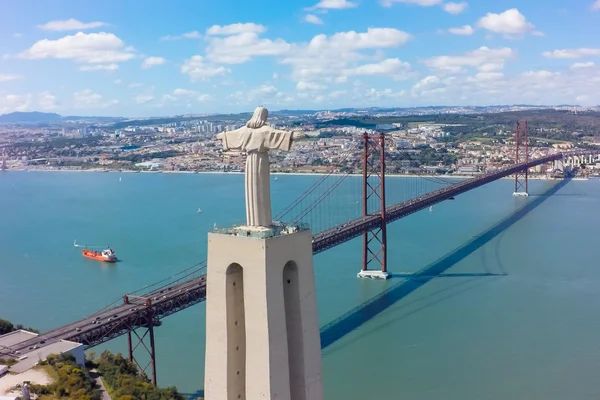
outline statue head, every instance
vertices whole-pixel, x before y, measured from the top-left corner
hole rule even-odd
[[[246,127],[253,129],[256,129],[260,128],[266,124],[268,116],[268,110],[261,106],[256,108],[251,119],[247,122]]]

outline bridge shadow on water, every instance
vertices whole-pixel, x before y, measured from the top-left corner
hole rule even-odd
[[[489,273],[467,273],[447,274],[447,270],[495,238],[522,218],[567,184],[569,180],[562,180],[541,194],[535,195],[523,206],[487,230],[476,236],[473,239],[417,272],[413,274],[393,274],[394,277],[410,278],[388,288],[378,295],[363,303],[336,319],[321,328],[321,346],[323,350],[327,348],[348,334],[352,332],[436,277],[482,277],[505,276],[506,273],[497,274]]]

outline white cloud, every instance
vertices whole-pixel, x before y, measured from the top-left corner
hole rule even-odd
[[[22,79],[23,77],[23,76],[15,74],[4,74],[0,73],[0,82],[5,82]]]
[[[310,82],[301,81],[297,83],[296,88],[297,90],[302,91],[315,91],[322,90],[326,89],[326,86],[321,85],[311,82]]]
[[[324,23],[322,19],[317,16],[313,14],[308,14],[304,17],[304,21],[310,23],[314,24],[321,25]]]
[[[90,89],[86,89],[79,92],[73,93],[74,107],[79,108],[106,108],[113,105],[118,104],[118,101],[113,99],[113,100],[104,101],[103,96],[94,92]]]
[[[116,84],[121,84],[122,82],[122,80],[121,79],[117,79],[113,82]]]
[[[230,103],[233,102],[234,104],[247,106],[248,105],[256,105],[257,103],[265,105],[287,104],[294,100],[288,95],[280,91],[274,86],[270,84],[263,84],[258,87],[249,89],[242,91],[240,90],[230,94],[227,96]]]
[[[140,94],[134,98],[134,101],[138,104],[144,104],[149,102],[153,100],[154,98],[155,97],[149,94]]]
[[[172,101],[176,101],[180,97],[184,97],[188,99],[195,98],[199,102],[204,102],[210,100],[211,96],[207,94],[203,94],[196,91],[187,89],[178,88],[173,91],[171,95],[165,95],[168,100]]]
[[[594,10],[600,10],[600,0],[595,0],[593,4],[591,5],[591,9]]]
[[[424,60],[423,63],[430,68],[446,72],[456,73],[463,72],[463,67],[469,67],[474,68],[482,72],[489,72],[503,69],[505,63],[515,57],[515,52],[510,48],[491,49],[484,46],[478,49],[459,56],[442,56],[432,57]]]
[[[396,47],[405,44],[411,37],[408,33],[392,28],[368,28],[368,32],[358,33],[354,31],[336,33],[329,37],[323,34],[315,36],[312,40],[310,44],[313,48],[325,50],[337,47],[345,49],[357,50],[364,49]]]
[[[54,20],[42,25],[36,26],[40,29],[48,31],[59,31],[82,30],[91,29],[101,27],[107,25],[103,22],[98,22],[98,21],[86,23],[76,20],[71,18],[67,20]]]
[[[371,28],[366,32],[358,33],[354,31],[342,32],[329,36],[322,34],[315,36],[307,45],[294,45],[291,51],[281,62],[292,67],[292,77],[295,81],[312,82],[320,81],[325,82],[342,83],[346,82],[348,77],[363,74],[370,74],[376,71],[383,71],[387,68],[391,75],[398,75],[398,67],[405,67],[398,59],[384,60],[381,65],[371,64],[361,65],[361,60],[372,58],[372,54],[364,54],[363,50],[379,50],[398,47],[406,43],[411,37],[408,33],[391,28]]]
[[[18,111],[28,111],[31,109],[32,99],[32,94],[24,94],[20,95],[16,94],[0,94],[0,114],[3,114]]]
[[[47,91],[43,91],[45,92],[41,92],[38,96],[38,103],[41,109],[45,111],[54,110],[58,107],[57,98],[51,93]]]
[[[377,102],[383,99],[391,99],[404,97],[408,93],[403,90],[399,91],[395,91],[389,88],[381,90],[377,90],[372,88],[365,92],[363,96],[372,101]]]
[[[596,64],[593,62],[580,62],[572,64],[570,68],[572,69],[589,68],[594,67]]]
[[[79,67],[79,70],[84,71],[93,71],[100,70],[113,71],[118,69],[119,68],[118,64],[114,63],[110,63],[112,64],[102,64],[84,65]]]
[[[505,74],[498,72],[479,72],[481,73],[477,73],[474,77],[469,77],[467,80],[470,82],[486,82],[498,80],[503,78]]]
[[[262,33],[266,31],[266,27],[262,25],[253,23],[237,23],[224,26],[214,25],[207,29],[206,34],[209,35],[233,35],[247,33],[253,33],[257,34]]]
[[[181,68],[181,72],[189,75],[192,82],[210,79],[218,76],[222,76],[227,74],[231,72],[231,70],[222,66],[218,66],[210,65],[205,64],[203,56],[196,55],[186,60]]]
[[[132,83],[128,85],[130,88],[142,87],[143,85],[143,83]]]
[[[329,9],[344,9],[357,7],[357,3],[346,0],[321,0],[320,2],[311,7],[305,9],[306,11],[310,11],[318,9],[328,10]]]
[[[498,14],[492,13],[488,13],[477,22],[477,26],[495,33],[501,34],[507,38],[512,38],[519,37],[527,33],[541,35],[541,32],[536,31],[534,25],[526,20],[525,16],[519,12],[517,8],[513,8]]]
[[[87,34],[79,32],[74,35],[68,36],[55,40],[44,39],[37,42],[30,48],[18,56],[23,58],[34,59],[56,58],[59,59],[71,59],[78,62],[87,63],[113,63],[126,61],[136,57],[132,49],[125,46],[124,42],[112,33],[103,33],[105,32]]]
[[[192,31],[179,35],[168,35],[161,37],[160,41],[171,41],[183,39],[199,39],[203,36],[197,31]]]
[[[23,36],[23,34],[21,33],[14,33],[13,36],[16,39],[22,38]]]
[[[467,105],[508,104],[522,103],[542,105],[573,103],[586,103],[583,105],[594,105],[600,103],[600,68],[594,67],[588,67],[569,71],[558,72],[550,70],[533,70],[511,75],[503,74],[496,72],[480,72],[473,76],[451,76],[447,77],[432,75],[423,79],[415,84],[411,90],[413,98],[412,104],[444,104]]]
[[[448,32],[455,35],[471,35],[474,33],[474,29],[469,25],[465,25],[461,27],[452,28],[448,29]]]
[[[425,96],[437,93],[444,92],[443,83],[441,79],[436,76],[431,75],[422,79],[412,86],[411,91],[411,95],[414,97]]]
[[[212,38],[209,43],[206,49],[206,54],[208,59],[213,62],[227,64],[238,64],[246,62],[257,56],[274,56],[286,54],[290,49],[291,45],[282,39],[277,39],[273,40],[260,38],[258,34],[254,32],[245,32],[222,38]]]
[[[422,6],[433,6],[442,3],[442,0],[382,0],[381,5],[385,7],[390,7],[395,3],[401,3]]]
[[[539,70],[535,71],[527,71],[522,73],[523,76],[528,78],[537,79],[549,79],[560,75],[560,73],[544,70]]]
[[[456,15],[461,13],[467,9],[469,3],[465,2],[456,3],[454,2],[449,2],[447,3],[446,3],[442,6],[445,11],[451,14]]]
[[[193,90],[177,88],[177,89],[174,90],[172,94],[174,96],[194,96],[198,94],[198,92]]]
[[[600,48],[579,48],[577,49],[567,49],[555,50],[551,52],[547,51],[547,52],[542,53],[544,57],[548,58],[565,59],[576,59],[583,58],[587,56],[600,56]]]
[[[167,59],[160,57],[147,57],[143,62],[141,66],[141,67],[146,69],[155,66],[161,65],[165,63]]]
[[[362,76],[385,75],[397,80],[403,80],[408,78],[412,73],[410,64],[402,61],[397,58],[390,58],[374,64],[367,64],[341,71],[341,76]]]

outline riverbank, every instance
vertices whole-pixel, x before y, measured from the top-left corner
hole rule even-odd
[[[73,172],[118,173],[168,174],[211,174],[215,175],[219,174],[223,175],[244,174],[240,171],[232,171],[228,172],[220,171],[144,171],[122,170],[90,169],[81,170],[69,169],[38,169],[34,168],[26,169],[15,169],[5,170],[4,172],[18,171],[23,172]],[[479,175],[435,174],[402,174],[386,173],[386,177],[424,178],[453,179],[467,179],[479,176]],[[284,176],[321,176],[325,175],[338,176],[344,176],[344,173],[329,173],[306,172],[271,172],[271,175]],[[545,175],[530,175],[529,180],[553,180],[556,179]],[[350,176],[362,177],[361,173],[351,173]],[[500,179],[515,179],[512,175]]]

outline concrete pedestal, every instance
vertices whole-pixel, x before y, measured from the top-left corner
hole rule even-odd
[[[391,273],[378,270],[361,270],[357,275],[357,277],[361,278],[382,279],[388,279],[391,277]]]
[[[513,196],[520,196],[527,197],[528,195],[528,193],[526,192],[515,192],[514,191]]]
[[[320,337],[315,292],[313,267],[312,236],[308,229],[294,233],[265,238],[253,237],[253,232],[240,235],[209,233],[206,314],[205,396],[206,400],[253,400],[257,399],[304,400],[323,400]]]

